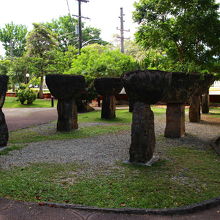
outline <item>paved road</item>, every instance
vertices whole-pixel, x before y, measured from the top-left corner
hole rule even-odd
[[[57,119],[57,112],[56,108],[3,108],[3,112],[4,112],[9,131],[12,131],[29,127],[35,125],[37,125],[49,122]]]
[[[169,216],[147,215],[120,214],[110,213],[97,212],[82,210],[58,208],[50,207],[46,206],[42,206],[36,203],[30,203],[18,201],[12,201],[5,199],[0,199],[0,220],[220,220],[220,207],[213,208],[208,210],[199,212],[194,214],[183,215],[179,216],[177,215]]]

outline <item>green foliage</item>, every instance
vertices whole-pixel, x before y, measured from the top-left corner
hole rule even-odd
[[[62,51],[55,49],[48,52],[49,60],[46,69],[47,74],[55,73],[54,74],[60,73],[62,74],[70,69],[73,59],[77,57],[78,51],[79,50],[72,46],[69,46],[67,51]]]
[[[78,36],[75,31],[78,24],[78,20],[67,15],[68,16],[64,16],[57,18],[59,19],[53,19],[52,21],[45,24],[47,27],[58,35],[59,46],[62,51],[67,51],[69,46],[74,46],[78,47]],[[96,42],[100,44],[106,44],[108,43],[102,40],[101,39],[100,34],[100,30],[96,28],[92,27],[85,27],[84,23],[82,23],[82,39],[83,43],[90,41],[90,43],[94,43],[95,42],[91,39],[96,39],[95,43]]]
[[[136,34],[136,38],[140,45],[147,49],[152,48],[165,52],[168,58],[172,61],[171,65],[177,63],[177,66],[186,65],[185,69],[192,69],[194,67],[202,69],[210,68],[210,64],[216,61],[213,60],[219,59],[220,49],[220,22],[218,12],[219,5],[213,0],[197,0],[193,1],[171,0],[161,1],[163,0],[141,0],[135,4],[136,10],[134,13],[134,20],[140,24],[138,32]]]
[[[20,84],[20,89],[18,90],[17,95],[18,99],[22,105],[26,102],[27,102],[27,105],[31,105],[37,97],[34,91],[33,91],[29,88],[23,84],[21,86]]]
[[[72,67],[65,73],[70,74],[83,75],[86,80],[88,89],[87,94],[82,98],[89,101],[98,96],[93,86],[93,80],[98,77],[120,77],[122,73],[138,68],[138,66],[134,59],[130,56],[126,55],[122,53],[118,50],[111,50],[108,46],[104,46],[96,44],[92,44],[85,47],[81,49],[81,54],[76,57],[72,62]]]
[[[0,75],[7,75],[8,72],[10,68],[11,61],[6,59],[4,60],[0,60]]]
[[[71,69],[66,73],[73,74],[80,74],[84,75],[87,80],[89,80],[94,79],[98,77],[117,77],[121,76],[121,74],[128,71],[133,70],[138,68],[138,66],[134,59],[130,56],[126,55],[122,53],[118,50],[113,50],[106,46],[102,46],[97,44],[92,44],[94,45],[89,45],[83,48],[80,55],[75,59],[73,60]]]
[[[41,24],[33,23],[34,29],[30,32],[28,33],[27,40],[27,56],[33,57],[46,58],[48,57],[47,52],[50,51],[57,46],[57,38],[56,34],[51,31],[45,26]]]
[[[23,25],[17,25],[13,23],[9,23],[11,24],[6,24],[5,27],[0,29],[0,40],[2,43],[6,53],[6,56],[11,57],[20,57],[24,54],[26,41],[27,27]]]
[[[44,25],[43,24],[39,24],[33,23],[34,29],[30,32],[29,33],[27,37],[27,51],[26,55],[29,57],[33,57],[39,59],[37,60],[37,64],[38,74],[39,74],[41,79],[40,84],[40,89],[39,94],[40,98],[43,98],[43,78],[47,72],[48,63],[50,60],[50,51],[54,50],[58,45],[57,36],[56,34],[49,29]]]

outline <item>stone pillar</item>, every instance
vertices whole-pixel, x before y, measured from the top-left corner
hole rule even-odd
[[[189,117],[189,121],[192,122],[200,122],[201,118],[200,107],[200,96],[198,95],[193,95],[190,99]]]
[[[129,112],[133,112],[133,101],[131,100],[129,100]]]
[[[129,154],[130,152],[130,157],[129,162],[138,163],[146,163],[150,160],[152,159],[155,147],[155,141],[154,120],[154,116],[152,111],[149,105],[142,102],[135,102],[133,106],[132,128],[131,129],[131,142],[130,149]]]
[[[207,91],[203,94],[201,99],[202,113],[207,114],[209,113],[209,89],[207,89]]]
[[[169,103],[167,104],[166,117],[166,125],[165,132],[164,136],[168,138],[179,138],[185,135],[185,105],[180,103]]]
[[[8,129],[5,119],[4,113],[2,112],[2,108],[0,108],[0,147],[4,147],[7,146],[8,139],[9,137],[8,133]]]
[[[77,109],[76,104],[74,99],[70,100],[64,100],[58,99],[57,109],[58,113],[57,131],[65,131],[67,132],[73,130],[71,129],[76,129],[78,128],[77,119]]]
[[[109,95],[105,95],[103,96],[102,107],[101,118],[106,119],[112,119],[116,117],[115,113],[116,105],[116,100],[114,95],[110,96]]]

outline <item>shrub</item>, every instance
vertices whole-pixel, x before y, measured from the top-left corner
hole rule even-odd
[[[36,96],[35,92],[31,90],[32,89],[25,87],[27,88],[23,88],[23,87],[19,89],[17,93],[18,100],[19,100],[21,104],[24,104],[26,100],[28,105],[29,105],[33,103],[37,96]]]

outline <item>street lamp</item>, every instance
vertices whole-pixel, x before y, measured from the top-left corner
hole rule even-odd
[[[28,84],[29,80],[30,74],[26,73],[25,77],[26,75],[26,84]]]

